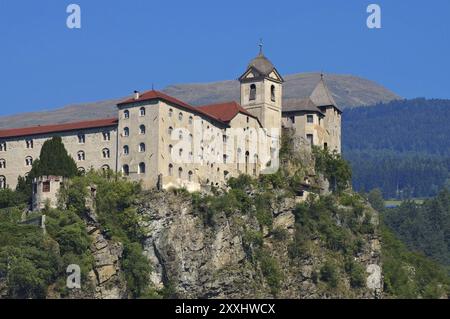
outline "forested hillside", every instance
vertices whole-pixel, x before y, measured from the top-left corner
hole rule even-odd
[[[435,196],[442,187],[450,186],[450,100],[437,100],[416,99],[396,101],[369,107],[348,110],[344,113],[343,130],[343,156],[351,162],[353,171],[353,185],[356,190],[369,190],[377,187],[381,188],[385,197],[393,197],[402,198]]]

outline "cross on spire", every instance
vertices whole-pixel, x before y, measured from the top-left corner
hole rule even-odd
[[[260,38],[259,46],[260,50],[259,48],[259,54],[262,55],[263,55],[263,40],[264,39]]]

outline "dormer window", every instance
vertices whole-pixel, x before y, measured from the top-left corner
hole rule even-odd
[[[255,84],[251,84],[250,87],[250,94],[249,99],[250,101],[255,100],[256,100],[256,86]]]
[[[271,101],[275,102],[276,101],[275,94],[275,87],[273,84],[271,87]]]
[[[0,142],[0,151],[2,151],[2,152],[7,150],[6,143],[7,142]]]

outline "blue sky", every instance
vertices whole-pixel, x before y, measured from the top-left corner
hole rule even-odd
[[[158,90],[170,84],[214,81],[237,78],[257,51],[259,38],[264,38],[265,52],[282,74],[317,71],[358,75],[376,81],[404,97],[450,98],[450,0],[421,1],[409,0],[350,0],[346,1],[324,0],[267,1],[263,0],[191,1],[159,1],[129,0],[125,1],[87,0],[58,1],[50,0],[29,1],[17,0],[0,0],[0,98],[1,102],[0,115],[49,109],[74,103],[87,102],[124,96],[136,89],[143,90],[151,88],[153,83]],[[366,25],[366,7],[371,3],[378,3],[382,9],[382,30],[369,30]],[[82,11],[82,27],[79,31],[66,28],[66,6],[71,3],[80,4]]]

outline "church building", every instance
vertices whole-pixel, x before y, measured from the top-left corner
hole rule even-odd
[[[206,186],[221,186],[229,177],[244,174],[254,176],[275,171],[282,128],[293,128],[298,135],[311,143],[337,152],[341,151],[341,111],[334,100],[322,76],[312,94],[303,100],[283,105],[283,78],[271,62],[263,55],[262,48],[240,77],[240,103],[230,101],[201,106],[192,106],[162,92],[153,90],[142,93],[136,91],[131,97],[119,103],[117,117],[79,122],[0,130],[0,188],[16,188],[18,176],[26,176],[31,169],[32,164],[39,156],[43,143],[54,136],[60,136],[68,152],[74,159],[80,171],[85,172],[92,169],[120,172],[125,178],[141,182],[145,189],[159,188],[184,187],[192,192]]]

